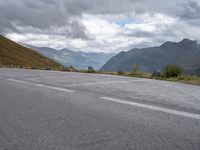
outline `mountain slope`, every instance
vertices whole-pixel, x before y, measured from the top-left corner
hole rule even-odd
[[[32,67],[40,69],[50,68],[55,69],[60,69],[64,67],[58,63],[55,62],[48,58],[47,58],[40,54],[32,50],[14,42],[0,35],[0,66],[7,67],[19,67],[32,68]]]
[[[27,45],[26,46],[44,55],[45,56],[50,58],[62,64],[67,67],[70,66],[72,66],[79,69],[85,69],[89,66],[93,66],[96,69],[100,69],[105,63],[107,61],[113,56],[114,56],[114,53],[93,53],[77,52],[67,49],[58,50],[46,47],[38,47]]]
[[[187,73],[200,75],[199,69],[200,67],[199,58],[200,60],[200,46],[198,42],[187,39],[185,39],[180,42],[176,43],[177,42],[167,42],[162,45],[158,47],[154,47],[139,49],[133,49],[127,52],[122,52],[118,54],[109,60],[101,69],[101,70],[106,71],[119,71],[120,69],[126,71],[130,71],[133,69],[133,65],[136,64],[140,65],[140,68],[142,71],[151,72],[155,70],[162,70],[165,65],[170,64],[177,64],[183,67]]]

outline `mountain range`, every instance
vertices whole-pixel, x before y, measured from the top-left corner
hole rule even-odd
[[[39,53],[34,51],[19,44],[8,39],[1,35],[0,36],[0,67],[13,67],[28,68],[47,69],[47,68],[50,69],[60,70],[64,68],[62,65],[44,56]]]
[[[165,66],[169,64],[175,64],[180,66],[184,69],[186,74],[192,74],[200,76],[200,46],[199,42],[194,40],[185,39],[179,42],[167,42],[157,47],[153,47],[138,49],[132,49],[126,52],[123,51],[111,58],[101,69],[101,70],[106,71],[117,71],[121,70],[125,71],[129,71],[133,70],[133,66],[136,64],[139,65],[141,71],[149,72],[153,72],[154,70],[161,71],[164,67]]]
[[[25,46],[30,48],[49,58],[50,58],[60,63],[66,67],[72,66],[78,69],[87,69],[89,65],[90,66],[91,66],[98,70],[99,69],[113,56],[116,54],[114,53],[90,53],[78,51],[78,52],[70,50],[66,48],[61,50],[58,50],[46,47],[37,47],[29,45],[25,45]]]
[[[23,46],[4,37],[5,36],[0,35],[0,67],[13,67],[36,68],[43,69],[47,68],[62,69],[65,67],[72,66],[78,69],[85,69],[89,66],[93,66],[95,69],[99,69],[103,71],[116,72],[120,70],[127,71],[132,71],[135,64],[139,65],[141,71],[149,72],[153,72],[154,70],[161,71],[166,65],[171,64],[176,64],[180,66],[184,69],[185,73],[200,76],[200,45],[198,41],[193,40],[185,39],[179,42],[166,42],[160,46],[155,47],[143,48],[139,49],[135,48],[130,50],[126,52],[122,51],[116,55],[113,53],[88,53],[79,51],[77,52],[67,49],[58,50],[46,47],[36,47],[28,45]]]

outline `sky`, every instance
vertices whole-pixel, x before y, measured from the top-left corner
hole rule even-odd
[[[0,33],[9,38],[19,43],[28,44],[40,47],[49,47],[58,49],[67,48],[77,51],[94,52],[115,52],[115,53],[128,50],[132,48],[139,48],[159,45],[167,41],[179,41],[184,38],[188,38],[194,40],[200,40],[200,0],[169,0],[165,1],[159,0],[34,0],[0,0]]]

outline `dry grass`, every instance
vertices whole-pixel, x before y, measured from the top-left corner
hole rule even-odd
[[[0,67],[7,67],[22,68],[26,68],[45,69],[51,69],[60,70],[64,67],[58,63],[57,63],[50,59],[45,57],[42,55],[28,48],[22,46],[0,35]]]

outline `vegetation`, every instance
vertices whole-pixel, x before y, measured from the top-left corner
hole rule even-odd
[[[65,71],[74,72],[91,73],[104,74],[119,75],[135,77],[154,79],[159,80],[163,80],[179,82],[193,84],[200,85],[200,78],[195,76],[188,76],[181,74],[183,73],[183,69],[176,65],[169,65],[165,67],[163,72],[162,73],[161,72],[159,77],[157,76],[152,76],[152,74],[144,72],[140,72],[139,65],[134,65],[133,70],[130,72],[125,72],[122,70],[117,71],[119,72],[111,72],[97,71],[92,68],[94,67],[88,67],[88,70],[78,70],[71,66],[67,68],[66,68],[58,63],[57,63],[30,49],[22,46],[0,35],[0,67],[15,68],[39,69],[50,70],[54,70]]]
[[[89,66],[87,72],[90,73],[96,73],[95,69],[91,66]]]
[[[135,77],[151,79],[159,80],[163,80],[177,82],[185,83],[189,84],[200,85],[200,78],[196,76],[183,75],[183,69],[180,67],[176,65],[169,65],[165,67],[163,72],[159,72],[159,76],[153,76],[152,74],[144,72],[141,72],[139,68],[139,65],[134,65],[133,70],[134,71],[129,72],[125,72],[121,70],[120,69],[117,73],[115,72],[105,72],[101,71],[100,73],[106,74],[119,75]]]
[[[125,72],[124,71],[120,69],[117,74],[120,75],[125,75]]]
[[[177,42],[167,42],[162,45],[157,47],[153,47],[138,49],[130,49],[132,50],[126,52],[122,52],[116,55],[105,64],[101,69],[101,70],[108,71],[117,71],[121,69],[125,71],[132,72],[133,70],[133,64],[140,64],[140,68],[141,67],[148,71],[152,72],[156,69],[160,69],[156,71],[158,71],[163,68],[164,68],[166,64],[181,64],[181,65],[186,73],[192,75],[194,74],[200,76],[200,47],[197,41],[187,40],[189,39],[184,39],[183,41]]]
[[[139,72],[139,65],[138,64],[134,64],[133,66],[133,70],[132,73],[134,74],[138,72]]]
[[[196,76],[185,75],[181,75],[183,76],[169,78],[161,77],[157,78],[153,78],[151,79],[162,80],[171,81],[175,82],[188,83],[186,84],[200,85],[200,78]]]
[[[72,66],[70,66],[68,67],[63,69],[63,71],[73,72],[77,72],[79,71]]]
[[[167,65],[164,69],[163,73],[166,78],[175,77],[180,77],[182,75],[183,71],[184,70],[180,67],[176,65]]]
[[[32,50],[16,43],[0,35],[0,67],[14,68],[18,68],[37,69],[58,70],[62,70],[64,67],[58,63]]]

